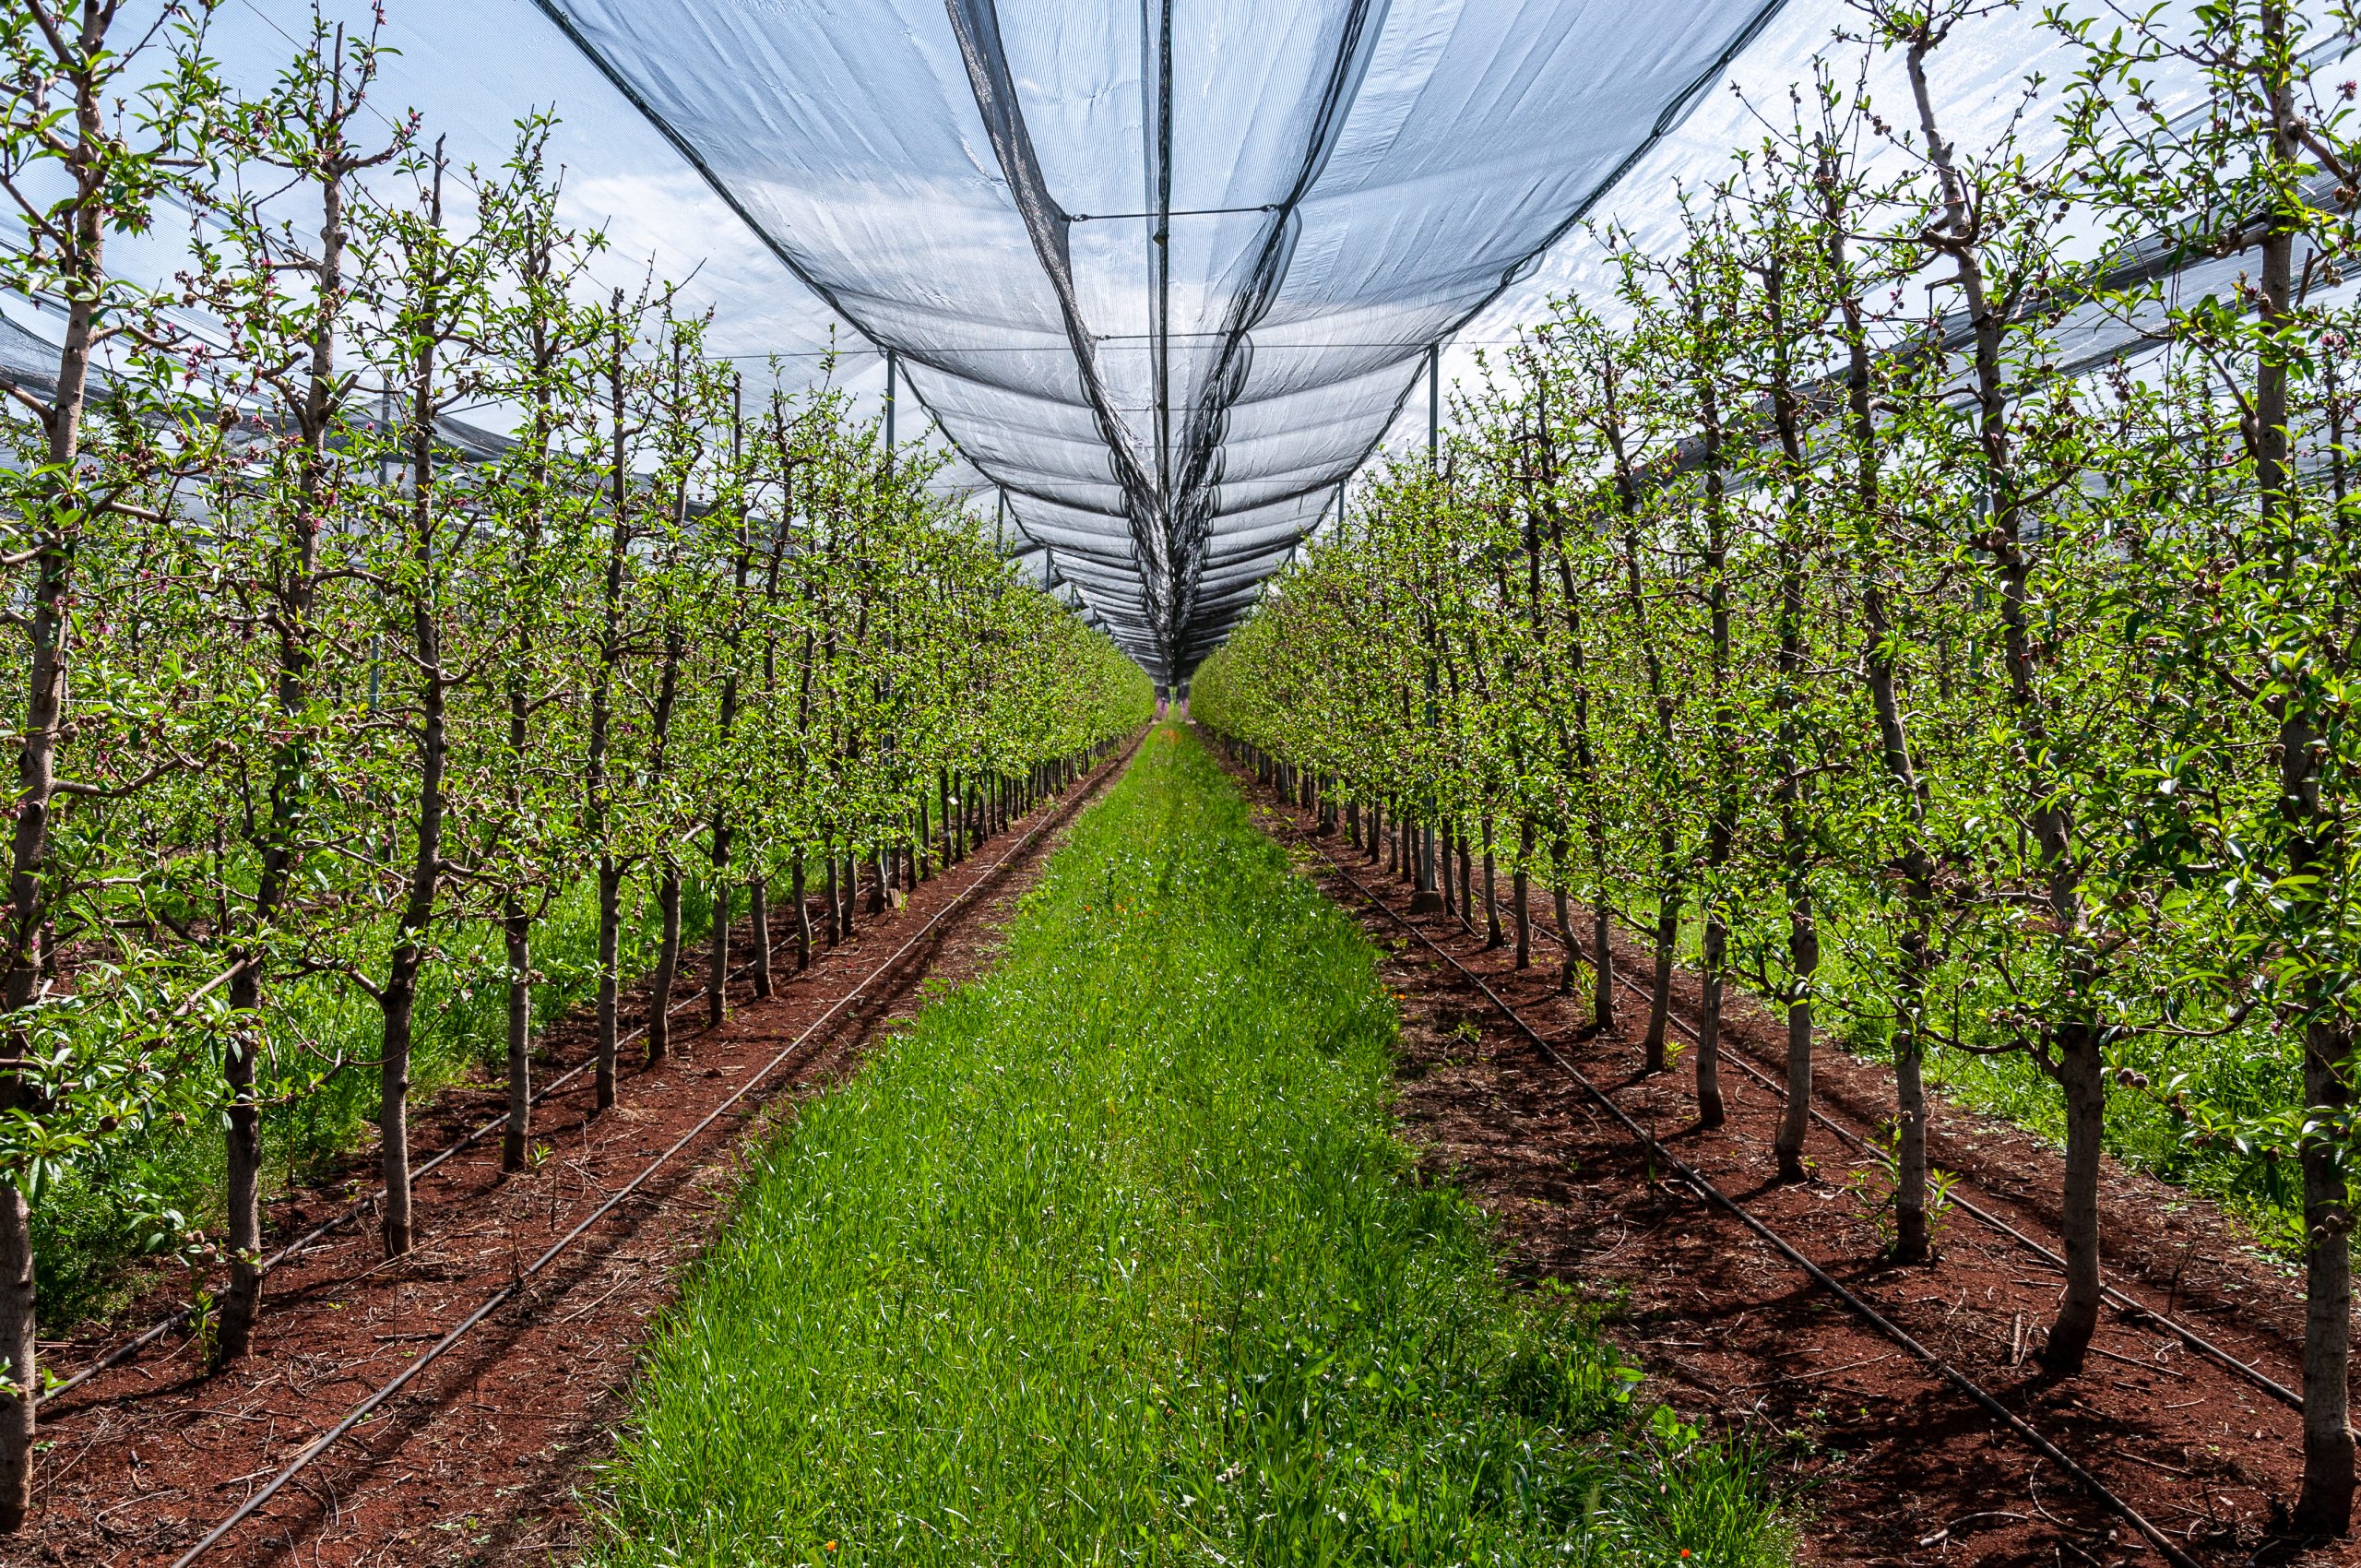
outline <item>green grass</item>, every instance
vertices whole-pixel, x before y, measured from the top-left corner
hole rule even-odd
[[[769,1143],[742,1191],[741,1210],[655,1339],[605,1498],[600,1564],[1208,1562],[1368,1563],[1691,1562],[1724,1568],[1786,1560],[1750,1455],[1701,1438],[1632,1392],[1638,1374],[1571,1297],[1506,1289],[1481,1216],[1456,1192],[1424,1182],[1388,1115],[1394,1016],[1368,944],[1251,825],[1244,803],[1192,737],[1164,728],[1026,899],[997,973],[942,999]]]

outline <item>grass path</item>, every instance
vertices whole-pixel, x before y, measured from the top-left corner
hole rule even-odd
[[[1086,814],[1022,909],[997,972],[932,1004],[840,1091],[807,1106],[757,1163],[732,1226],[706,1257],[651,1349],[624,1448],[609,1479],[603,1564],[1692,1562],[1731,1568],[1786,1557],[1749,1464],[1630,1397],[1636,1373],[1572,1304],[1504,1290],[1481,1217],[1453,1191],[1424,1183],[1386,1114],[1394,1016],[1366,940],[1252,826],[1243,802],[1191,736],[1163,729],[1109,797]]]

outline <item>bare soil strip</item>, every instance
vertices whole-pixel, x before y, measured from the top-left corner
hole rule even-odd
[[[742,1154],[763,1127],[856,1069],[868,1041],[910,1017],[930,993],[973,979],[991,964],[1014,908],[1063,837],[1050,831],[1002,869],[1000,857],[1046,814],[1077,811],[1124,766],[1128,751],[919,888],[901,910],[860,921],[853,942],[815,951],[812,970],[790,980],[792,944],[774,997],[754,999],[750,976],[732,979],[726,1022],[706,1031],[700,1013],[675,1016],[672,1055],[624,1073],[614,1110],[593,1118],[588,1075],[538,1107],[534,1134],[550,1151],[536,1170],[504,1179],[495,1136],[454,1158],[417,1192],[420,1242],[406,1257],[384,1261],[371,1227],[348,1228],[273,1274],[253,1357],[208,1378],[181,1333],[45,1406],[37,1521],[0,1550],[0,1564],[165,1564],[607,1196],[620,1188],[783,1046],[864,981],[925,923],[980,880],[993,884],[743,1109],[719,1122],[505,1307],[207,1556],[208,1565],[546,1562],[571,1557],[585,1526],[577,1497],[626,1408],[625,1389],[651,1322],[672,1301],[678,1278],[727,1216]],[[490,1086],[452,1090],[414,1120],[419,1148],[442,1147],[499,1109],[504,1090]],[[268,1216],[272,1239],[295,1235],[369,1187],[374,1155],[367,1154],[340,1182],[287,1197]],[[555,1072],[589,1052],[589,1019],[572,1015],[551,1029],[541,1070]],[[676,1000],[702,988],[702,971],[685,956]],[[134,1328],[171,1309],[163,1296],[125,1315]],[[626,1018],[645,1014],[645,992],[627,997]],[[742,962],[753,940],[742,925],[732,953]],[[776,938],[792,909],[774,912]]]
[[[1409,894],[1334,837],[1314,839],[1310,816],[1244,779],[1264,822],[1392,956],[1382,972],[1404,999],[1399,1115],[1438,1175],[1459,1182],[1501,1220],[1518,1271],[1608,1299],[1656,1396],[1721,1431],[1754,1434],[1776,1458],[1813,1563],[1990,1565],[2157,1562],[2157,1554],[2082,1491],[1734,1221],[1648,1168],[1647,1156],[1469,983],[1418,947],[1335,874],[1329,855],[1406,914]],[[1639,1073],[1642,1007],[1622,1005],[1615,1029],[1591,1036],[1583,1000],[1555,994],[1558,953],[1536,939],[1534,967],[1523,972],[1453,919],[1437,914],[1418,926],[1478,974],[1579,1069],[1719,1186],[1910,1334],[1986,1387],[2205,1563],[2350,1561],[2333,1548],[2296,1556],[2271,1539],[2298,1479],[2297,1416],[2136,1315],[2111,1311],[2082,1377],[2049,1383],[2028,1357],[2063,1288],[2059,1274],[2021,1246],[1955,1212],[1939,1234],[1940,1258],[1921,1269],[1885,1265],[1872,1212],[1882,1170],[1815,1125],[1808,1147],[1816,1180],[1779,1184],[1772,1152],[1780,1099],[1738,1072],[1725,1074],[1728,1125],[1698,1133],[1687,1057],[1655,1077]],[[2103,1184],[2109,1277],[2285,1384],[2295,1382],[2303,1310],[2296,1286],[2210,1204],[2110,1162]],[[2058,1153],[2018,1129],[1942,1104],[1931,1149],[1962,1193],[2055,1249]],[[1832,1048],[1821,1053],[1821,1104],[1835,1122],[1867,1134],[1892,1100],[1889,1072]],[[1724,1039],[1766,1065],[1784,1060],[1785,1031],[1759,1004],[1732,1000]],[[1675,1001],[1694,1016],[1696,979],[1679,976]],[[1647,956],[1627,942],[1615,956],[1631,973]]]

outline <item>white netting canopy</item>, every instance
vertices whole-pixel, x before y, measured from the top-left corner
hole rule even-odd
[[[1014,518],[1138,659],[1172,679],[1220,639],[1370,450],[1418,380],[1426,350],[1501,290],[1679,115],[1777,7],[1777,0],[1710,0],[1666,9],[1603,0],[1548,4],[1224,0],[1081,6],[1061,0],[890,0],[857,6],[785,0],[540,0],[548,18],[656,125],[770,248],[866,338],[898,350],[911,386],[963,455],[1006,493]]]

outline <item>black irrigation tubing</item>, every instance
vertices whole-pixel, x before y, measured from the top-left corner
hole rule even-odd
[[[186,1321],[195,1309],[185,1305],[131,1339],[112,1349],[77,1372],[53,1384],[37,1396],[36,1406],[45,1404],[126,1359]],[[261,1266],[266,1275],[362,1214],[384,1195],[381,1186],[320,1222],[264,1260]],[[417,1182],[506,1123],[505,1111],[470,1131],[412,1170],[411,1180]],[[535,1107],[596,1064],[595,1054],[543,1084],[528,1100]],[[668,1019],[697,1005],[704,998],[693,993],[667,1009]],[[649,1025],[643,1023],[616,1039],[618,1048],[644,1037]],[[730,972],[729,979],[738,979],[756,967],[752,960]],[[790,944],[783,941],[771,946],[773,957]]]
[[[75,1374],[53,1384],[36,1396],[37,1408],[63,1396],[103,1372],[125,1360],[188,1320],[195,1308],[184,1305],[134,1337],[112,1348]],[[384,1194],[381,1186],[318,1223],[263,1261],[261,1267],[265,1275],[310,1248],[326,1235],[359,1218]],[[481,1124],[412,1170],[411,1181],[419,1181],[506,1123],[505,1111]],[[529,1098],[528,1105],[537,1107],[596,1064],[595,1054],[542,1084]],[[667,1019],[696,1007],[703,1000],[702,993],[691,993],[667,1009]],[[618,1049],[643,1038],[649,1026],[644,1022],[617,1039]],[[758,967],[753,959],[730,971],[725,980],[740,979]],[[771,944],[768,956],[774,958],[793,943],[790,938]]]
[[[2228,1370],[2288,1408],[2301,1411],[2303,1396],[2207,1338],[2190,1326],[2102,1280],[2103,1295],[2118,1307],[2135,1313],[2178,1336],[2187,1347]],[[2005,1236],[2062,1271],[2066,1261],[2045,1244],[1964,1196],[1952,1195],[1948,1201],[1990,1229]],[[1843,1126],[1814,1106],[1809,1116],[1842,1142],[1891,1166],[1893,1156]],[[1785,1100],[1786,1086],[1750,1060],[1742,1048],[1726,1059]],[[1593,962],[1579,942],[1570,944],[1559,932],[1536,925],[1549,941],[1570,947],[1580,962]],[[1613,977],[1620,986],[1653,1004],[1653,992],[1618,968]],[[1699,1039],[1699,1029],[1667,1006],[1667,1019],[1694,1042]],[[1611,914],[1640,935],[1647,935],[1623,911],[1610,908]]]
[[[792,1056],[896,968],[937,929],[1075,809],[1136,749],[1137,740],[1121,755],[1076,782],[1070,795],[854,987],[781,1049],[762,1067],[634,1177],[516,1275],[399,1372],[356,1404],[338,1423],[314,1441],[174,1562],[172,1568],[189,1568],[343,1436],[350,1432],[500,1307],[522,1293],[525,1283],[636,1191],[677,1154],[770,1077]]]
[[[2036,1430],[1971,1379],[1906,1333],[1666,1146],[1560,1053],[1479,976],[1350,874],[1334,856],[1320,850],[1336,874],[1375,907],[1475,985],[1517,1028],[1610,1115],[1655,1158],[1662,1160],[1708,1203],[1727,1212],[1866,1322],[1929,1367],[1944,1380],[2086,1489],[2100,1504],[2132,1526],[2177,1568],[2201,1567],[2159,1528]]]
[[[79,1372],[51,1385],[36,1397],[38,1408],[132,1356],[187,1320],[195,1308],[185,1305],[136,1336],[112,1349]],[[381,1186],[323,1220],[262,1262],[264,1275],[305,1251],[329,1233],[356,1219],[384,1195]],[[417,1182],[506,1123],[505,1111],[470,1131],[412,1170],[411,1180]],[[596,1064],[595,1054],[543,1084],[529,1097],[528,1105],[537,1106]],[[667,1019],[696,1007],[704,997],[693,992],[667,1009]],[[618,1049],[643,1038],[649,1026],[645,1022],[617,1038]],[[728,980],[739,979],[757,967],[752,960],[730,971]],[[770,946],[772,958],[791,944],[784,940]]]
[[[2300,1412],[2302,1396],[2177,1319],[2157,1310],[2118,1288],[2102,1281],[2103,1295],[2117,1306],[2137,1314],[2177,1336],[2187,1347],[2233,1372],[2283,1405]],[[2047,1245],[1964,1196],[1953,1195],[1949,1202],[1988,1228],[2012,1241],[2062,1271],[2066,1261]],[[1833,1120],[1815,1105],[1809,1114],[1840,1141],[1891,1166],[1894,1157]],[[1742,1046],[1726,1058],[1784,1100],[1786,1087],[1749,1059]],[[1528,926],[1550,942],[1570,949],[1580,962],[1594,964],[1581,942],[1573,942],[1537,921]],[[1613,975],[1616,983],[1634,996],[1653,1004],[1653,992],[1618,967]],[[1637,937],[1653,940],[1653,933],[1621,909],[1609,906],[1609,913]],[[1700,1040],[1699,1029],[1667,1005],[1666,1020],[1694,1042]],[[1456,917],[1463,930],[1473,935],[1472,921],[1464,913]]]

